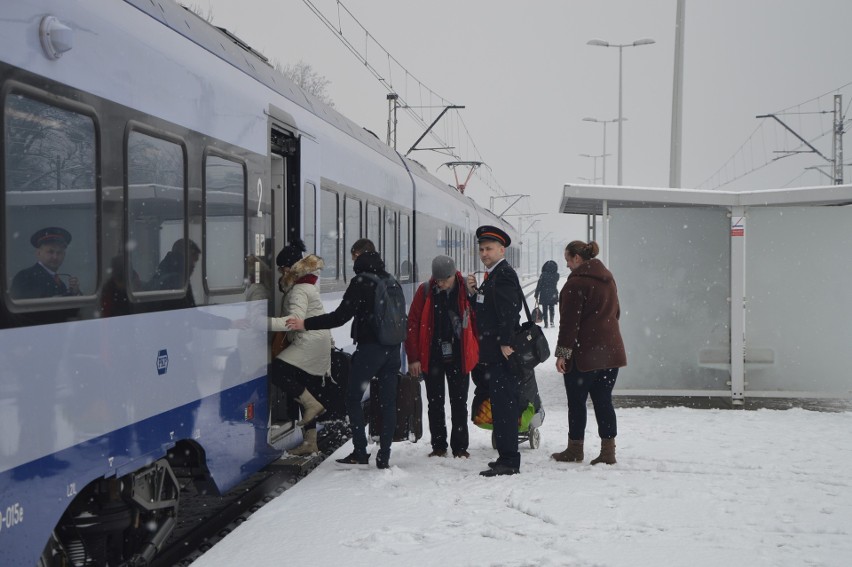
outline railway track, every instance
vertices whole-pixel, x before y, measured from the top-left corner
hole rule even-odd
[[[266,504],[296,484],[350,438],[348,427],[340,421],[325,426],[318,436],[319,454],[308,457],[285,456],[272,463],[224,495],[201,494],[188,488],[181,493],[181,505],[177,526],[162,550],[151,563],[149,567],[183,567],[189,565]]]

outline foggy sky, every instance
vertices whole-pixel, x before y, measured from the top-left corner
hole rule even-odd
[[[520,211],[555,213],[564,183],[593,177],[593,161],[578,154],[602,154],[602,125],[582,121],[583,116],[609,120],[618,116],[618,49],[588,46],[592,37],[623,45],[641,38],[654,38],[656,44],[623,49],[624,185],[668,186],[676,0],[607,0],[512,2],[497,0],[344,0],[345,5],[380,43],[418,79],[452,103],[467,106],[460,112],[483,159],[505,192],[533,195]],[[845,0],[724,0],[686,1],[682,184],[696,188],[731,157],[761,123],[755,116],[791,107],[852,82],[850,69],[852,4]],[[387,124],[386,90],[300,0],[194,0],[202,12],[212,7],[213,24],[227,28],[270,59],[291,64],[303,59],[331,81],[328,91],[340,112],[385,139]],[[724,188],[762,188],[824,184],[828,179],[804,167],[826,164],[819,156],[805,154],[785,158]],[[777,155],[773,152],[797,145],[774,126],[764,127],[743,151],[739,173]],[[817,136],[831,126],[830,115],[796,114],[784,119],[830,157],[832,136]],[[540,219],[541,236],[553,231],[562,242],[584,236],[582,221],[551,215]],[[617,124],[607,125],[607,184],[616,184]],[[433,152],[416,152],[411,155],[447,182],[453,182],[449,170],[437,166],[451,159]],[[397,145],[404,153],[422,131],[401,112]],[[493,193],[474,178],[467,191],[486,207]],[[313,5],[336,22],[339,9],[333,0],[313,0]],[[801,107],[800,111],[830,110],[830,96]],[[414,101],[413,84],[397,77],[398,90]],[[477,159],[460,137],[453,140],[464,159]],[[370,62],[380,68],[384,55],[373,49]],[[852,100],[852,88],[843,88],[844,110]],[[439,128],[458,130],[458,121],[447,119]],[[365,44],[364,35],[351,34],[351,42]]]

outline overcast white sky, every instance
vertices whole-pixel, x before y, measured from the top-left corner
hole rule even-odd
[[[344,0],[344,4],[395,59],[432,90],[466,110],[460,111],[480,154],[505,192],[530,194],[529,212],[555,212],[563,184],[593,177],[593,161],[578,154],[602,154],[602,125],[581,121],[585,116],[611,120],[618,116],[618,49],[587,46],[588,39],[599,38],[614,44],[652,37],[657,43],[623,50],[624,185],[667,186],[668,180],[676,1],[672,0],[600,0],[513,2],[502,0]],[[848,0],[686,0],[682,185],[696,188],[732,157],[761,123],[754,116],[788,109],[852,82],[850,69],[852,5]],[[384,138],[387,126],[386,90],[301,0],[192,0],[203,12],[211,8],[214,24],[225,27],[271,59],[290,64],[303,59],[331,81],[328,91],[340,112]],[[818,155],[804,154],[786,158],[728,185],[725,189],[817,185],[829,180],[804,167],[826,164]],[[720,176],[727,181],[771,160],[776,150],[795,148],[799,144],[776,125],[765,124]],[[828,157],[831,150],[830,114],[794,114],[783,118]],[[565,218],[541,218],[542,237],[552,229],[563,240],[584,236],[579,223],[564,225]],[[617,124],[610,124],[607,133],[607,184],[616,184]],[[404,152],[422,132],[401,112],[397,146]],[[448,169],[436,167],[450,159],[432,152],[414,152],[413,156],[449,182]],[[334,0],[312,0],[313,5],[336,23],[342,11]],[[362,49],[367,42],[348,17],[341,20],[347,38]],[[396,70],[395,87],[414,104],[416,87]],[[830,111],[831,95],[796,108],[792,112]],[[468,192],[486,206],[492,193],[483,183],[472,180]],[[372,65],[388,70],[386,57],[371,43],[368,52]],[[463,159],[478,159],[468,144],[454,137]],[[442,120],[447,136],[459,130],[457,119]],[[841,88],[844,110],[852,100],[852,87]]]

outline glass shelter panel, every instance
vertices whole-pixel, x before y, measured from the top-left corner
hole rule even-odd
[[[728,301],[730,286],[730,257],[729,220],[723,208],[666,208],[662,209],[615,209],[611,211],[609,259],[608,265],[617,283],[621,309],[620,326],[627,351],[628,366],[619,373],[616,390],[729,390],[730,369],[717,361],[727,357],[730,349],[730,307]]]
[[[852,381],[849,377],[849,369],[852,365],[852,349],[849,345],[852,338],[852,262],[848,261],[852,239],[852,206],[837,207],[787,207],[749,208],[746,229],[746,351],[745,368],[746,396],[755,391],[766,393],[797,392],[846,397],[852,396]]]
[[[7,285],[11,299],[31,299],[94,294],[97,283],[96,185],[96,134],[93,118],[13,92],[5,98],[3,144],[5,172],[5,245]]]

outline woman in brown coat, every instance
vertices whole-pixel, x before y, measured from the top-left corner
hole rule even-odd
[[[560,323],[557,345],[555,352],[557,370],[564,375],[569,411],[569,442],[566,450],[552,455],[553,459],[564,462],[582,462],[584,437],[586,422],[586,400],[591,394],[601,442],[601,453],[591,463],[615,464],[615,439],[617,432],[616,414],[611,399],[619,368],[626,366],[626,355],[619,327],[620,310],[615,281],[611,273],[600,260],[595,259],[600,250],[596,242],[571,241],[565,249],[565,259],[571,272],[561,290],[559,299]]]

